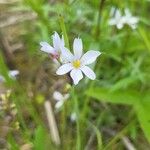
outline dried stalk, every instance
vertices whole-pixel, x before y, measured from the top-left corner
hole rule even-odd
[[[60,138],[58,130],[57,125],[54,114],[52,108],[50,101],[46,101],[44,104],[47,117],[49,127],[51,135],[53,141],[56,145],[60,145],[61,141],[60,143]]]

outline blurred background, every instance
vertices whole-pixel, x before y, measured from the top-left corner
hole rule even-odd
[[[53,150],[57,149],[70,150],[125,150],[149,150],[150,148],[150,50],[150,0],[121,0],[123,1],[113,0],[19,0],[0,0],[0,150],[9,150]],[[55,72],[57,67],[47,54],[40,51],[40,42],[44,41],[52,43],[51,35],[56,31],[61,35],[65,27],[72,52],[72,44],[75,37],[82,38],[85,52],[91,49],[98,50],[102,53],[93,67],[97,77],[96,81],[91,81],[85,78],[73,89],[67,76],[57,76]],[[124,23],[122,28],[118,28],[120,18],[115,13],[119,10],[122,16],[126,15],[126,23]],[[114,18],[115,24],[109,23]],[[128,8],[130,15],[125,12]],[[133,25],[136,25],[135,29]]]

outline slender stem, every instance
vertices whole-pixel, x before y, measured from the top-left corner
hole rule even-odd
[[[132,120],[129,124],[122,129],[117,135],[113,137],[111,141],[102,149],[105,150],[109,150],[112,145],[120,138],[124,136],[123,135],[127,132],[131,125],[134,125],[132,124],[136,121],[134,120]]]
[[[80,121],[79,111],[79,107],[78,100],[75,94],[75,88],[73,85],[72,90],[72,94],[74,101],[75,110],[77,117],[76,121],[77,131],[77,139],[76,143],[77,141],[76,146],[76,150],[81,150],[81,143],[80,130],[80,124],[79,119]]]
[[[64,37],[65,43],[67,48],[70,48],[69,43],[68,37],[67,34],[66,27],[64,21],[64,19],[62,15],[59,15],[59,20],[61,29]]]
[[[105,0],[100,0],[99,4],[99,8],[98,12],[99,10],[98,14],[97,25],[95,35],[97,39],[100,34],[100,26],[99,28],[100,25],[102,13],[102,8],[103,10]]]

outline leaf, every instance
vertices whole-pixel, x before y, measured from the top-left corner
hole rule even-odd
[[[144,99],[140,101],[140,102],[135,105],[135,107],[136,113],[142,129],[143,129],[143,131],[148,141],[150,142],[150,113],[149,115],[150,109],[150,97],[148,102],[146,99],[146,97],[144,97]]]
[[[150,52],[150,40],[148,38],[146,31],[145,31],[141,28],[139,28],[139,32],[141,36],[142,37],[145,44],[145,45]]]
[[[134,108],[142,129],[148,141],[150,142],[150,117],[149,113],[150,107],[150,91],[139,92],[135,90],[129,90],[131,89],[126,90],[122,90],[110,91],[110,89],[106,88],[101,88],[97,87],[97,88],[90,89],[87,93],[87,95],[88,95],[99,100],[106,102],[108,102],[116,104],[122,104],[133,105]]]
[[[10,146],[10,149],[13,150],[19,150],[19,146],[16,141],[14,137],[10,134],[8,137],[8,142]]]
[[[127,77],[120,80],[113,86],[112,91],[118,90],[119,89],[128,87],[128,86],[138,80],[138,77],[136,76],[137,77],[133,76],[135,77],[131,76],[129,77]]]
[[[122,90],[110,91],[110,89],[106,88],[101,88],[97,87],[97,88],[90,89],[87,93],[87,95],[91,96],[91,97],[95,98],[104,102],[108,102],[116,104],[125,104],[130,105],[136,103],[136,101],[139,101],[139,93],[137,91],[133,90]]]
[[[46,149],[46,131],[44,130],[45,129],[40,126],[36,129],[35,134],[35,138],[33,144],[34,142],[34,149],[37,150],[42,150]]]
[[[101,150],[103,147],[102,136],[100,131],[97,127],[93,125],[94,130],[96,134],[98,145],[98,149]]]

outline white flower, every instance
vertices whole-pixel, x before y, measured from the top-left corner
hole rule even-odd
[[[109,21],[109,25],[115,25],[118,29],[122,29],[124,25],[124,18],[122,16],[120,11],[118,10],[117,9],[114,13],[114,17],[112,17]],[[112,15],[112,11],[111,9],[111,13]],[[114,12],[114,9],[113,10]]]
[[[17,70],[11,70],[8,72],[8,76],[13,79],[16,79],[16,77],[19,73],[19,71]],[[1,74],[0,76],[0,82],[4,82],[5,80],[5,79]]]
[[[67,99],[68,99],[70,95],[68,94],[64,94],[63,96],[60,92],[56,91],[53,93],[53,98],[57,101],[55,105],[55,108],[58,109],[61,107],[62,107],[62,106]]]
[[[135,29],[137,26],[137,24],[139,20],[137,17],[132,16],[129,10],[130,9],[125,9],[125,14],[126,15],[122,16],[120,11],[118,10],[115,11],[114,8],[113,8],[110,13],[112,14],[110,15],[114,14],[114,18],[113,16],[109,21],[109,25],[115,25],[118,29],[122,29],[125,24],[129,25],[132,29]]]
[[[123,17],[124,21],[124,24],[128,24],[132,29],[135,29],[137,26],[138,21],[139,23],[139,18],[137,17],[132,16],[129,10],[130,9],[125,9],[125,16]]]
[[[63,36],[61,39],[57,32],[55,32],[52,36],[53,42],[53,46],[50,45],[46,42],[40,42],[40,44],[42,47],[41,46],[41,51],[45,52],[51,55],[53,59],[59,59],[61,52],[61,48],[64,47],[64,41]]]
[[[83,78],[83,76],[82,72],[89,78],[92,80],[94,80],[96,77],[95,73],[87,66],[85,65],[88,65],[94,62],[96,59],[101,53],[99,51],[95,51],[93,50],[86,52],[83,56],[82,51],[83,49],[82,40],[78,38],[75,38],[73,45],[74,56],[67,48],[63,48],[62,51],[62,58],[68,63],[66,63],[59,67],[56,73],[56,74],[61,75],[63,75],[69,72],[70,72],[71,79],[72,78],[75,85]]]
[[[74,111],[72,114],[71,112],[70,119],[72,122],[73,122],[77,120],[77,115]]]
[[[19,71],[17,70],[11,70],[11,72],[10,70],[8,74],[10,78],[15,79],[16,79],[16,76],[19,75]]]

